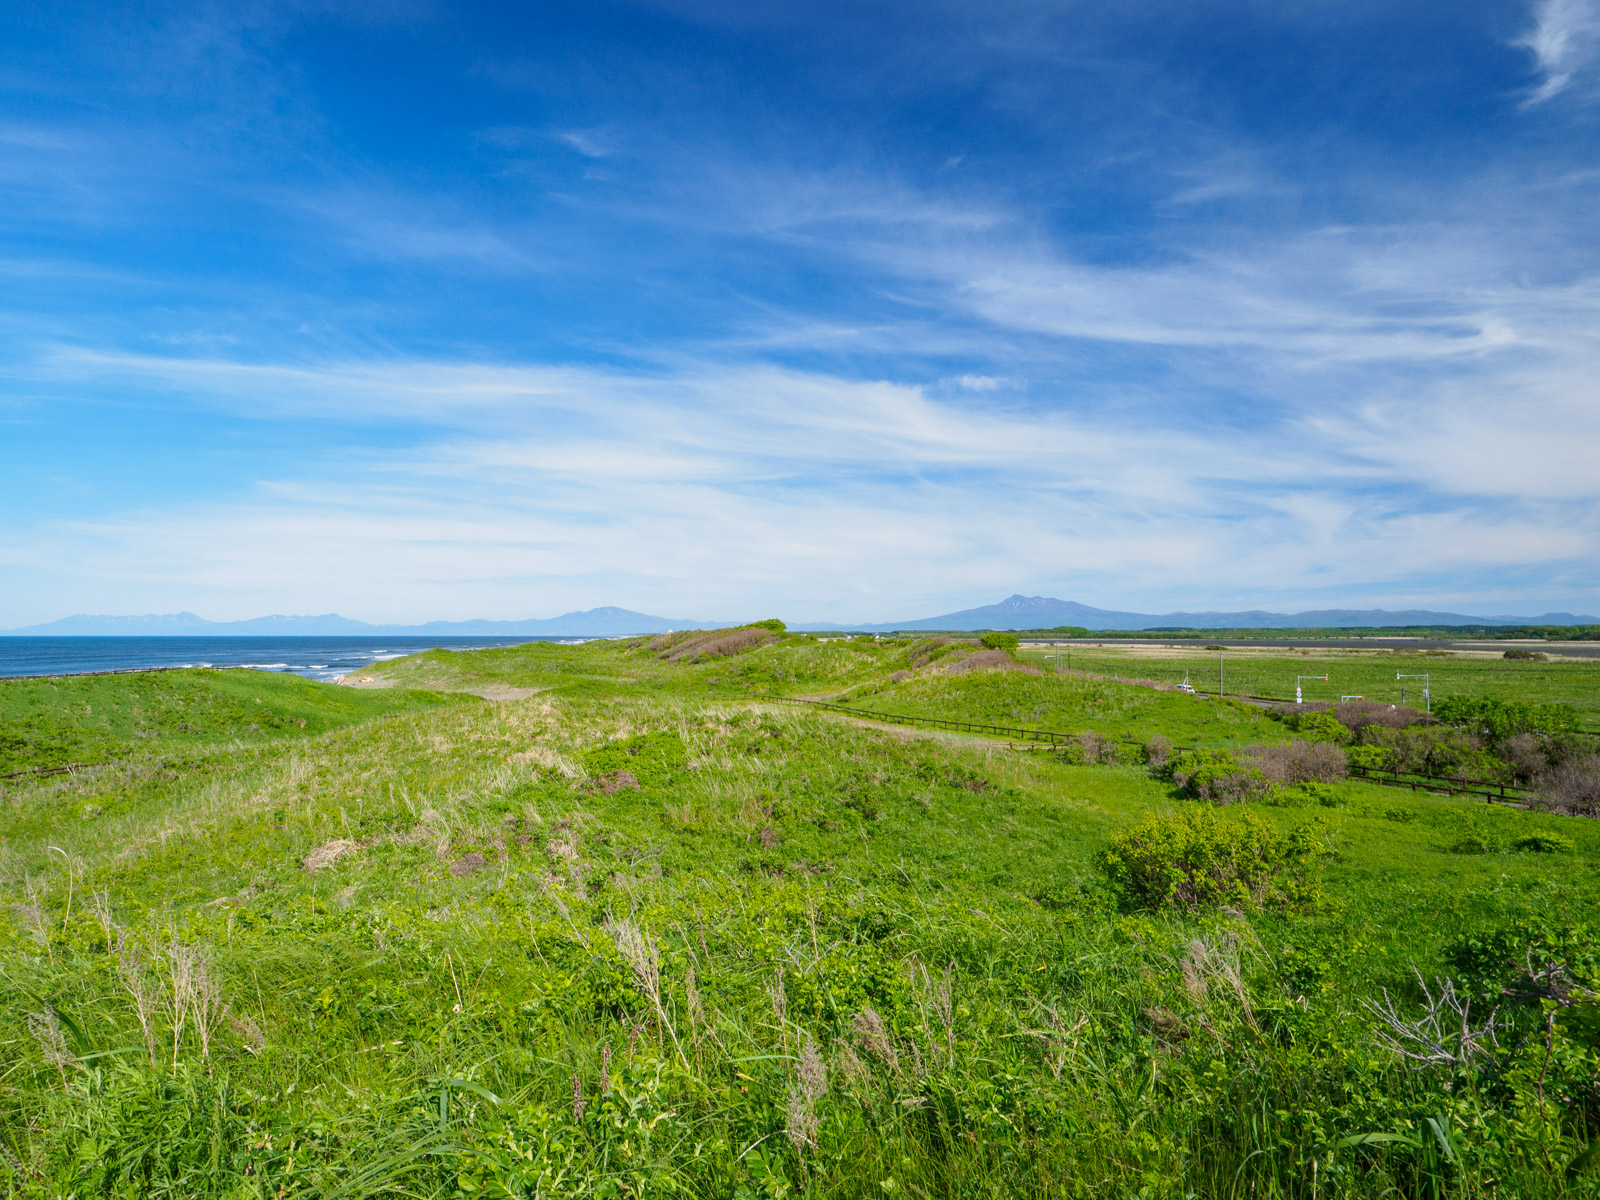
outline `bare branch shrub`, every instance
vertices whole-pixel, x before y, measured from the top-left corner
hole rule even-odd
[[[598,786],[601,793],[608,796],[623,790],[642,791],[642,787],[638,778],[634,773],[623,769],[600,776],[594,781]]]
[[[1363,997],[1362,1006],[1379,1019],[1383,1026],[1376,1032],[1380,1043],[1405,1059],[1427,1065],[1461,1066],[1479,1057],[1492,1057],[1490,1046],[1497,1050],[1498,1007],[1491,1011],[1485,1024],[1474,1028],[1470,1018],[1471,997],[1460,996],[1451,979],[1436,980],[1437,996],[1428,986],[1419,973],[1412,969],[1425,1000],[1421,1017],[1408,1020],[1400,1015],[1386,988],[1381,1002]]]
[[[1166,762],[1171,752],[1171,741],[1158,733],[1151,737],[1145,745],[1145,753],[1146,761],[1151,768],[1159,770]]]
[[[1547,771],[1552,764],[1547,754],[1544,739],[1532,732],[1523,732],[1504,739],[1498,747],[1499,756],[1512,768],[1513,778],[1519,783],[1528,783]]]
[[[1600,817],[1600,753],[1570,759],[1549,769],[1537,779],[1535,804],[1546,811],[1563,815],[1593,818]]]
[[[1358,732],[1362,727],[1370,725],[1388,729],[1404,728],[1427,719],[1427,715],[1412,707],[1395,706],[1371,701],[1346,701],[1333,706],[1332,710],[1339,721],[1353,732]]]
[[[1081,754],[1082,762],[1086,765],[1095,765],[1105,761],[1114,761],[1115,747],[1109,740],[1092,731],[1086,731],[1077,735],[1074,740]]]
[[[951,639],[943,636],[937,636],[919,643],[912,653],[910,660],[910,667],[914,670],[925,665],[937,656],[943,649],[951,644]]]
[[[1245,753],[1268,781],[1291,785],[1312,782],[1332,782],[1347,777],[1346,755],[1340,746],[1331,743],[1296,740],[1284,745],[1250,747]]]

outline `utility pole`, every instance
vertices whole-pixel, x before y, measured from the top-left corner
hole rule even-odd
[[[1223,651],[1219,650],[1219,686],[1218,699],[1223,698],[1225,694],[1224,687]]]
[[[1425,707],[1425,713],[1431,714],[1430,673],[1416,674],[1406,674],[1396,673],[1396,680],[1408,678],[1420,678],[1424,679],[1423,691]],[[1401,691],[1401,703],[1404,704],[1404,687]]]

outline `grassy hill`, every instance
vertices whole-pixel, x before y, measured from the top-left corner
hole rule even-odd
[[[853,685],[882,678],[907,664],[911,645],[860,638],[823,640],[806,635],[770,634],[751,646],[724,654],[709,637],[698,634],[688,643],[665,634],[660,638],[592,641],[579,645],[535,643],[499,650],[471,651],[434,651],[378,664],[366,673],[386,685],[465,691],[552,691],[570,699],[633,696],[737,698],[835,692]]]
[[[94,763],[164,752],[174,753],[233,742],[263,742],[318,734],[390,712],[422,710],[457,701],[433,692],[362,692],[318,683],[295,675],[233,670],[192,669],[117,675],[0,679],[0,773],[68,763]]]
[[[4,711],[107,752],[153,751],[113,768],[6,782],[0,796],[0,1040],[7,1048],[0,1170],[12,1195],[49,1196],[1230,1196],[1596,1196],[1600,1182],[1578,1157],[1600,1132],[1591,912],[1600,911],[1600,828],[1594,822],[1345,782],[1278,788],[1248,807],[1212,809],[1144,765],[1076,766],[973,739],[888,730],[774,701],[781,694],[869,693],[861,703],[1176,732],[1222,747],[1289,736],[1258,713],[1112,683],[1004,672],[933,673],[969,649],[773,636],[710,658],[681,643],[616,642],[414,657],[373,672],[394,685],[537,694],[491,704],[458,695],[340,689],[264,676],[173,678],[158,701],[147,676],[78,681],[96,692],[28,683]],[[1184,840],[1211,868],[1283,871],[1228,900],[1169,905],[1140,884],[1140,856]],[[1448,1006],[1439,1033],[1447,1063],[1405,1057],[1423,1045],[1384,1021],[1423,1022],[1442,976],[1471,1001],[1471,1030],[1499,1004],[1494,1035],[1462,1044]],[[1562,1001],[1497,997],[1530,985],[1515,965],[1552,966]],[[206,749],[187,758],[153,753],[188,738]]]

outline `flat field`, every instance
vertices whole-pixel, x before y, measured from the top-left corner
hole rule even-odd
[[[1158,733],[1176,745],[1213,747],[1289,741],[1289,732],[1255,705],[1211,700],[1081,675],[1031,675],[1010,671],[976,671],[966,675],[936,676],[856,688],[843,697],[848,703],[870,711],[1068,733],[1092,731],[1105,737],[1143,741]]]
[[[5,1046],[0,1175],[14,1196],[1160,1196],[1600,1196],[1583,1154],[1600,1131],[1591,1007],[1504,1001],[1483,1056],[1443,1027],[1448,1062],[1408,1059],[1378,1009],[1420,1022],[1448,976],[1463,995],[1492,996],[1509,954],[1567,963],[1570,1001],[1593,979],[1600,829],[1594,822],[1344,782],[1283,791],[1245,813],[1197,804],[1142,766],[1072,766],[989,742],[885,728],[776,701],[778,695],[873,691],[862,704],[970,705],[978,719],[1092,720],[1133,733],[1181,729],[1222,746],[1287,736],[1255,711],[1112,683],[1002,672],[943,677],[913,667],[910,646],[787,639],[725,659],[669,663],[641,644],[536,647],[395,661],[374,677],[437,692],[361,691],[238,673],[197,673],[159,704],[132,676],[94,681],[89,693],[0,682],[0,711],[121,756],[116,764],[67,776],[9,779],[0,793],[0,1043]],[[1119,833],[1191,818],[1299,844],[1319,884],[1294,904],[1154,905],[1117,883],[1103,856]],[[32,733],[17,759],[47,763],[57,743]],[[171,754],[183,738],[205,739],[202,753]]]
[[[1287,651],[1272,649],[1238,648],[1222,652],[1225,692],[1293,701],[1297,676],[1314,676],[1302,683],[1306,701],[1338,701],[1342,695],[1361,695],[1370,700],[1398,704],[1404,687],[1406,704],[1421,707],[1422,678],[1396,679],[1397,674],[1428,675],[1433,701],[1453,695],[1487,696],[1510,700],[1573,704],[1583,715],[1585,725],[1600,731],[1600,660],[1554,657],[1544,662],[1506,660],[1497,652],[1405,652],[1341,649]],[[1148,646],[1071,646],[1071,668],[1093,673],[1175,684],[1186,678],[1199,690],[1215,694],[1218,683],[1218,653],[1152,644]],[[1053,669],[1057,651],[1024,648],[1020,658]],[[1063,665],[1069,651],[1060,648]]]

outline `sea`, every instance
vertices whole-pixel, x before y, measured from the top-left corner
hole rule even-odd
[[[296,674],[329,682],[380,662],[436,648],[460,651],[516,645],[536,641],[580,642],[587,639],[520,637],[480,637],[462,638],[392,637],[202,636],[46,637],[0,636],[0,677],[45,676],[186,667],[236,668]]]

